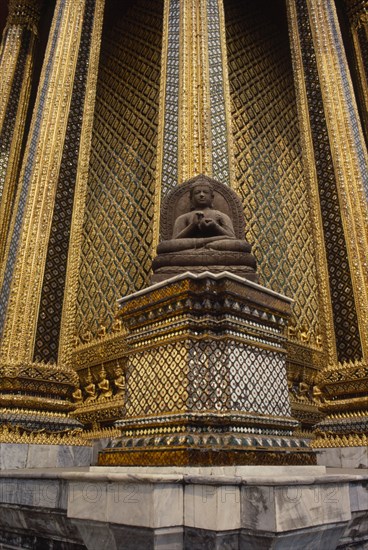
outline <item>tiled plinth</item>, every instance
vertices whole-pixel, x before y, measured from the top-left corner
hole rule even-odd
[[[188,272],[120,299],[119,317],[127,328],[126,409],[124,416],[114,423],[121,433],[110,446],[99,454],[100,466],[173,465],[298,464],[315,464],[314,451],[309,448],[307,440],[292,436],[299,424],[291,415],[286,369],[285,330],[291,311],[292,300],[260,285],[227,272],[194,274]]]
[[[51,548],[54,541],[65,541],[60,548],[97,550],[102,548],[132,550],[150,549],[191,550],[214,548],[232,550],[271,548],[323,548],[330,550],[348,548],[358,539],[362,549],[368,544],[368,520],[367,475],[327,475],[321,467],[297,467],[171,468],[167,469],[143,468],[92,468],[88,470],[28,470],[4,471],[0,483],[0,546],[17,540],[18,548],[31,537],[43,542],[43,548]]]

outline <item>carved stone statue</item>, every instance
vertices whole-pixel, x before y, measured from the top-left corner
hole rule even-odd
[[[227,186],[205,176],[200,175],[180,185],[171,192],[163,204],[161,212],[161,241],[157,248],[157,256],[154,260],[153,267],[154,275],[151,282],[157,282],[187,271],[196,273],[205,271],[218,272],[228,271],[257,282],[256,265],[255,259],[251,253],[251,245],[244,239],[244,219],[242,205],[236,194]]]

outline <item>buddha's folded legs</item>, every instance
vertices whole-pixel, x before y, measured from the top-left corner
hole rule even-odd
[[[205,246],[206,249],[221,251],[228,252],[243,252],[250,253],[252,246],[248,242],[244,240],[230,239],[229,238],[221,240],[208,243]]]
[[[217,242],[223,241],[227,241],[232,242],[232,239],[226,236],[212,236],[214,237],[192,238],[186,238],[174,239],[163,241],[158,245],[157,250],[158,254],[173,252],[177,252],[202,248],[210,244]],[[226,247],[221,250],[226,250]]]

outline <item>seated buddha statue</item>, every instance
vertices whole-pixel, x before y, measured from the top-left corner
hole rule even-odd
[[[77,386],[72,394],[73,399],[75,404],[81,404],[83,401],[83,395],[80,386]]]
[[[116,376],[113,381],[115,388],[115,395],[120,397],[124,395],[125,391],[125,379],[123,371],[121,367],[118,367],[115,372]]]
[[[86,395],[85,402],[86,403],[88,403],[92,401],[95,401],[97,397],[96,392],[96,387],[93,381],[93,379],[90,370],[88,370],[88,374],[86,380],[86,384],[83,389]]]
[[[161,214],[162,225],[161,232],[164,236],[157,248],[157,256],[153,262],[154,275],[151,282],[157,282],[186,271],[196,272],[207,271],[215,272],[228,271],[257,282],[256,265],[255,259],[251,253],[251,246],[244,238],[244,226],[242,206],[236,194],[228,187],[205,176],[201,175],[177,187],[170,195],[164,204]],[[181,212],[185,206],[185,191],[189,205],[183,213]],[[233,218],[238,224],[234,229]],[[169,238],[164,237],[170,232]],[[172,230],[167,230],[171,224]]]
[[[100,389],[99,399],[107,399],[111,397],[112,395],[112,391],[110,387],[110,383],[106,376],[106,372],[103,366],[102,367],[99,376],[98,388]]]

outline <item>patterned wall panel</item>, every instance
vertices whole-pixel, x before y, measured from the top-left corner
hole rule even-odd
[[[301,0],[296,0],[302,56],[305,72],[306,89],[316,166],[328,267],[338,358],[340,362],[361,359],[362,353],[357,316],[354,301],[352,284],[346,244],[342,222],[338,195],[328,134],[327,122],[324,115],[323,100],[318,77],[318,72],[307,8],[305,2]]]
[[[138,0],[123,7],[119,5],[111,24],[105,26],[103,33],[95,116],[83,238],[77,309],[78,313],[77,326],[79,331],[85,324],[93,330],[101,319],[106,320],[111,315],[116,299],[149,283],[150,275],[154,200],[161,52],[163,12],[163,1]]]
[[[276,1],[255,0],[244,3],[238,0],[225,0],[225,10],[231,102],[234,142],[236,184],[244,205],[248,241],[254,244],[253,250],[257,259],[262,280],[264,284],[295,299],[294,314],[299,323],[309,328],[313,342],[320,329],[317,278],[308,196],[301,161],[301,148],[293,81],[286,16],[282,2]]]
[[[76,69],[76,77],[74,83],[63,152],[61,161],[52,222],[46,261],[37,328],[34,355],[34,361],[57,361],[60,330],[67,264],[70,233],[73,209],[74,193],[78,163],[81,132],[90,49],[91,35],[93,27],[95,0],[86,0],[82,32]]]
[[[132,353],[127,378],[128,391],[127,404],[127,416],[143,416],[147,414],[160,414],[169,411],[222,411],[226,410],[241,411],[245,410],[265,414],[290,416],[290,410],[284,373],[284,365],[281,354],[246,345],[234,340],[203,340],[199,341],[188,339],[138,352]]]

